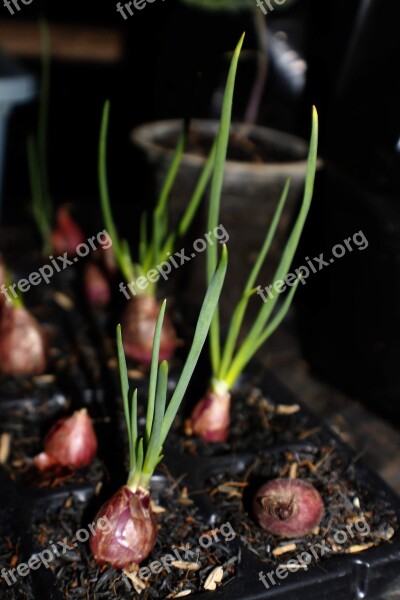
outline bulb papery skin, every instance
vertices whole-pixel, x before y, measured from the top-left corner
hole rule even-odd
[[[97,451],[97,439],[91,419],[85,408],[77,411],[70,417],[58,420],[52,427],[47,434],[44,441],[44,451],[34,458],[34,464],[40,470],[45,470],[57,465],[74,469],[78,469],[87,466],[92,463]]]
[[[284,479],[279,478],[268,482],[259,488],[254,497],[253,504],[254,514],[260,526],[269,533],[284,538],[299,538],[310,534],[320,523],[324,513],[324,506],[321,496],[314,486],[300,479]]]
[[[47,367],[47,341],[39,323],[24,307],[15,307],[9,303],[4,303],[1,309],[0,324],[0,369],[3,374],[14,377],[39,375],[44,373]]]
[[[86,263],[84,271],[84,289],[86,298],[90,304],[96,307],[103,308],[107,306],[111,299],[111,292],[109,283],[106,277],[100,267],[94,263]]]
[[[72,218],[66,206],[62,206],[57,210],[56,219],[56,225],[51,237],[53,253],[56,253],[62,256],[66,251],[69,256],[73,257],[77,255],[77,247],[81,244],[85,242],[85,237],[82,231]]]
[[[143,363],[151,364],[152,354],[153,339],[160,306],[156,299],[153,295],[146,294],[142,294],[133,297],[127,304],[122,316],[121,323],[123,334],[123,343],[125,354],[130,358]],[[168,360],[174,355],[177,343],[177,338],[175,330],[167,313],[166,312],[161,332],[159,361]]]
[[[148,557],[154,546],[157,535],[157,523],[151,508],[149,491],[139,488],[134,492],[126,486],[122,486],[102,507],[95,518],[95,529],[90,538],[90,549],[97,563],[102,564],[108,563],[119,570],[139,564]]]
[[[230,421],[230,415],[231,395],[228,390],[223,390],[219,393],[209,389],[203,398],[197,404],[192,412],[188,428],[186,433],[193,434],[205,442],[225,442],[228,437]]]

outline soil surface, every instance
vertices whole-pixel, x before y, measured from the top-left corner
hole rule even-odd
[[[85,525],[85,519],[89,519],[85,503],[81,503],[71,496],[62,506],[38,516],[34,529],[37,542],[40,547],[45,547],[49,540],[63,539],[67,535],[69,545],[76,547],[50,565],[64,597],[73,600],[88,598],[95,600],[116,598],[127,599],[137,598],[140,591],[140,598],[144,600],[159,598],[173,598],[184,591],[193,593],[203,590],[211,573],[220,567],[223,575],[221,586],[227,583],[234,577],[239,561],[239,553],[236,545],[228,542],[225,535],[220,532],[218,527],[211,529],[207,522],[201,515],[194,501],[189,497],[187,487],[172,478],[164,468],[165,474],[160,489],[153,494],[153,498],[159,529],[156,545],[149,558],[140,565],[140,569],[147,567],[154,561],[159,561],[168,554],[173,554],[176,559],[171,566],[160,571],[160,565],[146,571],[128,573],[124,574],[112,568],[96,565],[87,543],[76,542],[75,532]],[[208,545],[209,541],[204,535],[210,536],[211,544],[206,550],[200,543]]]
[[[399,526],[389,502],[381,498],[377,499],[373,490],[369,490],[361,486],[355,475],[354,464],[347,464],[334,448],[321,445],[317,447],[305,446],[296,449],[269,453],[248,462],[246,468],[222,469],[210,476],[207,482],[209,494],[217,509],[218,518],[217,523],[229,521],[245,547],[272,568],[293,559],[303,552],[310,552],[310,547],[314,547],[318,556],[313,556],[313,563],[341,554],[357,553],[390,540]],[[280,539],[264,531],[255,521],[251,507],[253,495],[262,484],[271,479],[290,476],[299,478],[313,485],[321,494],[325,508],[325,513],[320,525],[308,536],[298,539]],[[317,553],[321,546],[330,550]]]
[[[249,162],[254,164],[273,163],[287,162],[301,160],[302,158],[297,155],[290,156],[287,149],[281,149],[271,145],[264,144],[250,135],[236,133],[230,135],[227,158],[231,161],[242,162]],[[188,137],[185,148],[186,153],[203,157],[207,157],[212,147],[214,139],[211,135],[198,131],[194,127]],[[162,138],[162,144],[172,151],[177,146],[178,138],[176,134],[172,134]]]

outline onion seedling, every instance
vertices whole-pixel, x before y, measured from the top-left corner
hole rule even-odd
[[[47,147],[49,106],[51,71],[51,54],[49,28],[45,20],[39,20],[41,47],[41,79],[37,133],[29,136],[27,147],[29,176],[32,198],[32,211],[35,222],[42,239],[44,256],[49,256],[52,252],[62,256],[66,251],[72,256],[76,256],[76,247],[85,241],[84,234],[72,218],[67,207],[62,205],[55,213],[49,188],[48,171]],[[53,231],[53,221],[55,226]]]
[[[129,475],[126,485],[119,489],[97,514],[96,523],[101,517],[107,518],[111,525],[107,532],[101,530],[96,526],[90,541],[91,550],[98,564],[108,563],[119,569],[132,568],[142,562],[150,553],[156,540],[157,527],[150,500],[150,488],[152,475],[163,457],[162,448],[188,386],[207,336],[212,318],[219,299],[226,272],[227,262],[227,250],[224,245],[218,266],[210,282],[198,319],[193,341],[179,380],[171,399],[167,405],[168,371],[168,363],[164,360],[159,365],[159,356],[163,321],[165,314],[166,301],[163,302],[158,316],[154,335],[145,428],[144,436],[139,436],[137,420],[137,389],[130,395],[127,369],[122,340],[121,326],[117,326],[117,341],[121,386],[129,444]]]
[[[83,280],[83,287],[86,298],[91,306],[98,308],[105,308],[111,300],[111,288],[108,279],[101,266],[94,261],[89,261],[84,265]]]
[[[187,133],[183,132],[179,140],[156,206],[151,218],[152,224],[151,238],[147,238],[147,216],[143,217],[140,229],[140,239],[138,247],[138,259],[133,261],[127,241],[119,238],[117,230],[113,220],[110,202],[106,170],[106,144],[110,106],[108,101],[104,106],[99,148],[99,177],[101,204],[106,228],[113,242],[113,249],[120,269],[133,295],[122,316],[122,324],[124,331],[124,349],[128,357],[147,363],[151,362],[151,342],[159,309],[159,304],[156,298],[156,284],[161,274],[154,269],[166,260],[173,251],[177,240],[185,235],[193,220],[210,179],[214,168],[218,170],[221,177],[224,164],[217,160],[217,150],[218,136],[205,163],[192,196],[175,231],[170,231],[168,224],[168,200],[182,160]],[[235,77],[240,50],[243,42],[243,35],[232,59],[230,74],[225,93],[226,101],[222,110],[221,122],[230,121],[233,87],[232,81]],[[177,341],[172,323],[166,315],[161,337],[160,360],[169,359],[174,353]],[[145,290],[135,284],[140,278],[144,279]]]
[[[35,457],[33,461],[38,470],[43,471],[57,466],[66,467],[73,469],[78,469],[90,465],[96,455],[98,443],[92,421],[85,408],[75,412],[72,416],[58,420],[51,428],[47,434],[44,441],[44,451]]]
[[[221,347],[218,309],[210,328],[210,347],[212,370],[212,377],[210,386],[204,397],[195,407],[186,428],[187,433],[193,433],[207,442],[222,442],[227,440],[230,416],[231,390],[238,378],[257,351],[275,331],[286,315],[290,307],[301,277],[297,278],[282,304],[278,306],[279,295],[274,286],[271,292],[271,298],[261,307],[251,328],[242,341],[238,341],[243,321],[250,298],[257,292],[256,281],[269,250],[280,220],[290,186],[290,179],[286,183],[258,257],[251,271],[243,292],[230,321],[224,347]],[[291,267],[309,210],[313,194],[317,160],[318,132],[318,113],[313,107],[312,120],[312,129],[303,199],[297,219],[290,234],[274,276],[274,282],[285,280]],[[208,221],[209,229],[217,225],[219,216],[220,194],[223,181],[223,170],[216,164],[212,182]],[[225,119],[221,124],[221,132],[218,139],[217,162],[222,165],[225,161],[229,135],[229,123],[227,111],[225,111]],[[217,259],[216,250],[213,246],[207,246],[207,277],[209,281]]]
[[[38,321],[26,309],[20,296],[14,298],[11,291],[6,291],[7,301],[0,302],[0,370],[4,375],[14,377],[38,375],[43,374],[47,368],[48,350],[47,340]],[[10,279],[7,274],[3,290],[10,289]]]

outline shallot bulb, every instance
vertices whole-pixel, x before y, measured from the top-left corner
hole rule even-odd
[[[47,345],[45,336],[37,320],[23,307],[16,307],[9,303],[4,303],[1,309],[0,324],[0,369],[4,375],[15,377],[38,375],[45,372],[47,365]]]
[[[287,479],[279,478],[270,481],[259,488],[253,500],[253,509],[255,517],[262,528],[269,533],[285,538],[298,538],[308,535],[320,524],[324,511],[323,501],[318,491],[311,484],[299,479]]]
[[[125,354],[132,359],[146,363],[151,364],[153,339],[160,306],[156,299],[153,295],[148,295],[142,294],[132,298],[127,305],[122,316],[122,328],[124,332],[123,342]],[[167,360],[172,357],[176,349],[177,341],[175,330],[169,318],[165,315],[162,328],[160,346],[159,361]]]
[[[77,247],[86,241],[82,231],[72,218],[68,210],[64,205],[57,209],[56,220],[56,226],[52,234],[52,244],[53,252],[63,255],[66,252],[73,257],[77,255]]]
[[[110,563],[114,568],[121,569],[137,565],[147,558],[154,546],[157,534],[157,525],[155,517],[152,511],[149,492],[140,488],[134,492],[124,485],[102,506],[95,519],[96,524],[100,519],[107,520],[109,526],[106,532],[95,525],[95,531],[90,538],[90,549],[98,564]]]
[[[112,276],[116,275],[118,271],[118,266],[115,255],[114,248],[110,246],[106,248],[103,246],[101,255],[103,264],[108,274]]]
[[[52,427],[47,434],[44,441],[44,451],[34,458],[34,464],[40,470],[45,470],[50,467],[57,466],[69,467],[73,469],[79,469],[92,463],[97,451],[97,440],[92,421],[85,408],[75,412],[72,416],[58,420]]]
[[[231,395],[229,391],[224,388],[219,391],[214,391],[209,389],[203,398],[197,403],[185,428],[187,434],[197,436],[205,442],[225,442],[228,436],[230,421],[230,413]]]
[[[101,268],[93,262],[90,262],[85,264],[83,279],[85,295],[90,304],[96,307],[103,308],[107,306],[111,299],[111,292],[109,283]]]

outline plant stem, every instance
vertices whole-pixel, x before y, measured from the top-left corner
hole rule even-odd
[[[260,346],[260,339],[263,343],[276,328],[288,310],[294,294],[294,288],[288,296],[289,304],[285,303],[280,314],[273,321],[274,327],[267,325],[280,295],[275,290],[271,299],[261,307],[257,317],[248,334],[238,350],[233,360],[224,374],[224,379],[231,388],[239,375]],[[292,264],[310,207],[313,194],[317,160],[318,140],[318,116],[315,107],[313,107],[312,118],[312,129],[308,159],[305,186],[302,204],[296,221],[284,250],[282,257],[275,273],[273,281],[284,280]]]
[[[43,208],[50,223],[51,222],[53,209],[49,191],[48,170],[48,158],[47,153],[49,106],[50,88],[50,75],[51,53],[49,25],[46,20],[42,19],[39,22],[41,46],[41,79],[40,96],[38,126],[38,150],[41,180],[42,182]]]
[[[209,231],[213,230],[217,227],[219,218],[220,202],[223,184],[225,163],[229,138],[235,81],[239,57],[243,43],[245,34],[243,34],[235,50],[231,63],[223,101],[221,119],[217,142],[214,173],[212,178],[208,219],[208,227]],[[210,332],[210,348],[212,367],[214,373],[218,372],[221,358],[220,339],[219,311],[217,306],[211,325]],[[206,261],[207,259],[207,282],[209,285],[217,264],[218,250],[216,245],[209,246],[207,248]]]
[[[98,171],[100,194],[101,204],[103,216],[107,231],[112,240],[114,253],[119,266],[128,284],[135,279],[135,268],[130,257],[128,245],[119,239],[112,215],[109,192],[107,174],[107,141],[110,107],[110,103],[108,100],[104,106],[99,140],[98,161]]]
[[[234,312],[228,329],[228,333],[224,348],[221,367],[217,377],[223,380],[232,362],[232,358],[243,321],[249,301],[256,291],[252,289],[263,265],[275,235],[288,195],[290,184],[290,178],[286,183],[269,228],[263,245],[256,261],[250,274],[241,299]]]

